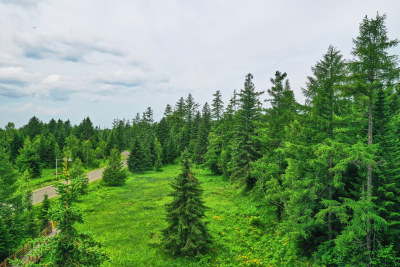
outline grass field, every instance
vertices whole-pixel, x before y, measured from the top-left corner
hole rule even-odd
[[[180,171],[179,166],[171,165],[164,168],[163,172],[150,172],[138,175],[130,175],[125,185],[121,187],[104,187],[100,181],[90,185],[89,194],[83,197],[80,206],[84,213],[85,223],[78,226],[79,230],[92,232],[97,240],[103,242],[111,260],[103,266],[236,266],[280,266],[290,262],[296,266],[307,266],[306,262],[299,262],[290,250],[287,238],[278,236],[274,230],[275,221],[268,216],[269,212],[262,207],[257,207],[251,199],[243,194],[231,184],[219,176],[215,176],[204,170],[195,170],[196,177],[201,181],[204,192],[204,200],[209,208],[206,214],[208,225],[214,241],[210,253],[197,258],[174,258],[163,251],[161,241],[161,230],[166,227],[164,205],[172,200],[168,195],[171,189],[169,184]]]

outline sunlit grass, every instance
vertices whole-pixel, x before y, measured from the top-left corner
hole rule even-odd
[[[164,167],[163,172],[152,172],[130,175],[125,185],[121,187],[104,187],[100,181],[92,184],[88,195],[84,196],[80,204],[84,213],[85,223],[80,225],[78,229],[92,232],[97,240],[104,243],[110,259],[104,266],[207,266],[212,265],[217,266],[260,265],[269,266],[269,259],[265,256],[274,241],[272,229],[274,223],[269,218],[266,210],[259,206],[247,196],[243,195],[235,186],[226,181],[220,176],[216,176],[205,170],[195,170],[196,177],[201,181],[204,192],[204,200],[209,208],[206,213],[206,220],[214,240],[210,253],[197,258],[174,258],[164,252],[161,243],[161,230],[166,227],[164,205],[172,200],[168,195],[171,190],[170,183],[180,172],[179,166],[175,165]]]

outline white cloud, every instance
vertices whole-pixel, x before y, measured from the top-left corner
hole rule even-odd
[[[72,34],[59,35],[51,32],[44,33],[40,31],[35,31],[27,33],[15,34],[15,42],[22,50],[23,55],[28,58],[39,60],[49,58],[64,61],[77,62],[81,62],[85,61],[85,57],[94,53],[98,53],[115,56],[121,56],[123,53],[116,47],[112,45],[105,40],[103,40],[94,36],[91,37]]]

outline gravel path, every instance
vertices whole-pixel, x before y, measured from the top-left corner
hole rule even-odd
[[[32,205],[42,202],[44,198],[44,195],[47,194],[49,198],[53,198],[53,197],[57,196],[56,189],[54,186],[46,186],[48,187],[41,188],[36,190],[32,192]],[[104,170],[104,168],[100,168],[102,169],[95,170],[88,173],[87,174],[88,179],[89,177],[89,182],[92,182],[101,178],[102,178],[102,174]],[[125,156],[125,160],[123,162],[123,166],[126,167],[127,165],[127,158],[129,154],[128,150],[121,153]],[[65,181],[62,182],[65,183]]]

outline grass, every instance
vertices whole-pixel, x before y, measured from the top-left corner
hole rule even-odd
[[[64,177],[62,174],[62,166],[59,166],[58,171],[58,179],[56,179],[56,172],[55,168],[53,169],[42,169],[42,173],[40,177],[30,179],[29,185],[32,190],[34,190],[54,184],[56,181],[60,181],[64,179]],[[97,167],[89,167],[84,169],[86,173],[103,167],[107,165],[105,160],[101,160],[101,161]]]
[[[172,200],[168,195],[171,189],[169,184],[180,171],[179,166],[175,165],[165,166],[162,172],[150,172],[143,174],[131,174],[123,187],[104,187],[100,180],[90,185],[89,194],[83,197],[80,206],[84,213],[85,223],[78,226],[80,230],[93,232],[96,240],[103,242],[110,259],[103,266],[236,266],[279,266],[289,262],[297,266],[306,266],[306,262],[300,263],[291,253],[287,238],[277,235],[274,229],[275,221],[269,216],[270,212],[260,205],[258,201],[254,201],[220,176],[216,176],[205,170],[195,170],[195,175],[200,181],[204,190],[204,201],[209,208],[206,213],[206,219],[211,234],[214,240],[211,250],[208,254],[197,258],[174,258],[164,252],[161,242],[161,230],[166,227],[164,205]]]

